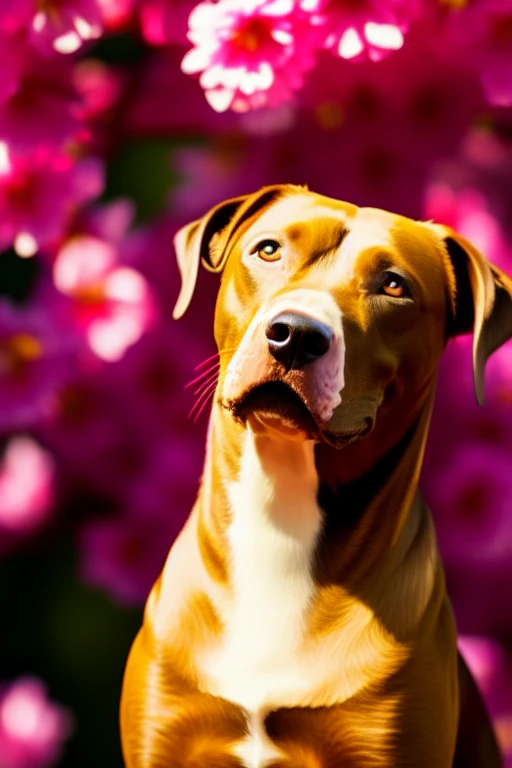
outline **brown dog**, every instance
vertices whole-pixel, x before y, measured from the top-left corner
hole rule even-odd
[[[221,364],[208,436],[205,468],[197,501],[148,600],[143,625],[129,657],[122,699],[122,739],[127,768],[448,768],[455,766],[495,768],[501,761],[476,687],[456,650],[456,633],[430,514],[417,485],[434,394],[438,362],[449,337],[474,329],[475,394],[482,400],[484,364],[490,353],[512,335],[512,283],[461,237],[446,228],[332,200],[298,187],[279,185],[222,204],[178,233],[175,242],[183,284],[174,316],[181,317],[192,297],[200,260],[208,270],[224,273],[214,323]]]

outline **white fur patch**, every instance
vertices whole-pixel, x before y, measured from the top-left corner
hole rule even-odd
[[[312,442],[298,442],[255,436],[249,429],[246,435],[239,477],[228,489],[233,518],[228,530],[231,553],[231,573],[232,595],[219,609],[226,627],[218,645],[202,656],[198,665],[205,687],[209,692],[239,704],[247,710],[251,719],[251,736],[239,748],[248,766],[256,768],[262,767],[274,749],[263,731],[263,717],[270,709],[299,700],[309,692],[312,682],[306,678],[303,652],[305,615],[314,593],[314,585],[311,573],[312,559],[322,520],[316,501],[318,481],[315,468]]]

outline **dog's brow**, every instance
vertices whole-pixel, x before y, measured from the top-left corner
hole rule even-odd
[[[331,219],[332,220],[321,219],[313,221],[308,221],[307,225],[311,226],[314,230],[315,234],[311,249],[305,261],[302,266],[302,270],[308,268],[322,259],[335,253],[340,247],[350,231],[343,221]],[[304,235],[304,225],[295,225],[287,232],[291,239],[300,240],[301,235]]]

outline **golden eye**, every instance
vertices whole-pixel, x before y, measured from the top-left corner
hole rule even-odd
[[[408,297],[410,295],[405,282],[402,277],[394,273],[388,273],[381,288],[381,292],[391,297],[396,298]]]
[[[257,244],[253,252],[257,254],[262,260],[269,262],[278,261],[281,257],[281,243],[271,239],[266,239]]]

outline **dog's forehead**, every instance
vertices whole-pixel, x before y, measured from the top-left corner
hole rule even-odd
[[[305,192],[286,196],[276,201],[254,219],[247,233],[247,237],[251,237],[255,233],[260,231],[273,232],[285,231],[294,226],[298,228],[302,225],[306,227],[322,220],[337,222],[344,224],[353,216],[358,209],[353,205],[311,193]]]
[[[320,237],[324,237],[326,230],[332,229],[338,232],[344,228],[352,241],[356,241],[361,249],[378,245],[392,245],[392,231],[402,222],[406,222],[412,229],[416,225],[414,221],[380,209],[370,208],[360,208],[353,204],[306,191],[286,196],[276,201],[254,219],[246,232],[244,240],[260,232],[284,232],[290,235],[292,239],[300,239],[301,235],[308,235],[308,240],[314,231]]]

